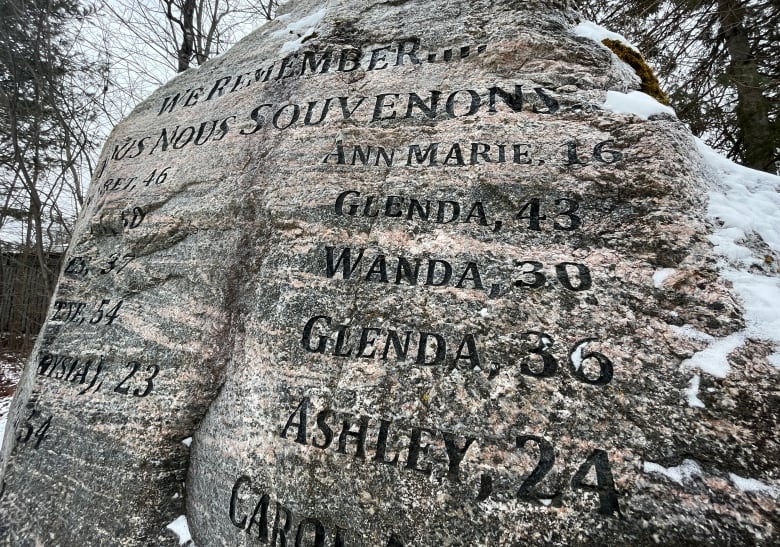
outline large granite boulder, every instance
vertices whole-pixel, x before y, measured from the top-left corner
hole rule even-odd
[[[572,32],[578,17],[564,1],[292,2],[283,14],[204,67],[186,72],[153,94],[114,130],[106,146],[69,250],[50,315],[20,385],[4,442],[0,532],[5,545],[177,545],[168,523],[185,513],[196,545],[373,545],[770,544],[778,539],[774,491],[740,488],[729,475],[778,484],[777,395],[765,343],[749,338],[734,346],[731,374],[699,377],[683,364],[713,337],[723,338],[743,328],[743,311],[716,270],[705,212],[706,173],[687,129],[670,114],[644,118],[602,110],[606,90],[628,91],[640,85],[632,70],[602,45]]]

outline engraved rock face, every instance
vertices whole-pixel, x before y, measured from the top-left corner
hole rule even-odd
[[[777,405],[763,376],[768,348],[747,341],[731,357],[743,366],[717,387],[729,395],[705,409],[688,406],[685,393],[691,375],[680,364],[705,344],[680,326],[725,338],[744,323],[739,307],[717,274],[704,217],[705,175],[688,131],[670,115],[647,119],[601,110],[606,89],[629,90],[640,84],[630,69],[599,44],[572,34],[576,16],[563,2],[472,2],[294,2],[284,14],[208,64],[179,76],[144,102],[111,134],[71,245],[48,321],[18,390],[4,445],[4,490],[0,503],[2,539],[8,545],[177,545],[166,524],[185,512],[196,545],[448,545],[714,543],[772,542],[779,523],[772,498],[738,490],[727,475],[770,478],[777,468]]]

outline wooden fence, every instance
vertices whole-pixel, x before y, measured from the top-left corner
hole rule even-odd
[[[51,253],[47,256],[48,266],[52,278],[50,286],[45,285],[37,257],[30,253],[2,251],[0,255],[0,348],[11,349],[21,349],[31,346],[44,321],[62,258],[62,253]]]

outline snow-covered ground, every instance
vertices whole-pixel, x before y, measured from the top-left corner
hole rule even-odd
[[[2,441],[3,437],[11,401],[15,387],[19,380],[24,363],[24,355],[2,351],[0,354],[0,444]]]

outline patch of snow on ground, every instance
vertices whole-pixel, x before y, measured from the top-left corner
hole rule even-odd
[[[185,515],[181,515],[165,527],[171,530],[179,536],[179,544],[182,545],[188,544],[192,546],[192,541],[189,529],[188,528],[187,520]]]
[[[773,497],[778,497],[780,493],[777,488],[757,480],[756,479],[744,478],[732,473],[729,473],[729,477],[736,488],[744,492],[751,492],[767,494]]]
[[[26,355],[13,352],[2,352],[0,355],[0,445],[2,443],[8,416],[15,387],[18,384]]]
[[[4,436],[7,420],[8,413],[10,409],[10,405],[12,398],[8,397],[0,400],[0,445],[2,444]]]
[[[702,471],[699,465],[693,460],[689,459],[685,459],[679,466],[666,468],[658,464],[650,462],[644,462],[642,470],[646,473],[653,473],[663,475],[681,485],[685,482],[696,476],[702,476]]]
[[[640,91],[631,91],[628,93],[623,93],[616,91],[607,91],[606,101],[602,106],[603,109],[618,113],[629,114],[633,114],[643,119],[647,119],[652,115],[665,113],[676,117],[675,111],[671,108],[662,104],[652,97]]]
[[[181,441],[184,445],[189,447],[191,445],[192,441],[192,437],[188,437]]]
[[[620,34],[611,31],[590,21],[582,20],[578,25],[574,27],[573,31],[575,35],[590,39],[607,49],[602,43],[602,40],[607,39],[617,40],[631,47],[638,52],[638,48],[626,38]]]
[[[316,27],[322,20],[325,16],[327,12],[326,8],[322,8],[317,11],[307,16],[288,24],[285,28],[274,32],[271,36],[280,37],[294,35],[295,39],[285,42],[280,49],[280,54],[284,55],[298,50],[306,39],[310,38],[313,34]]]

